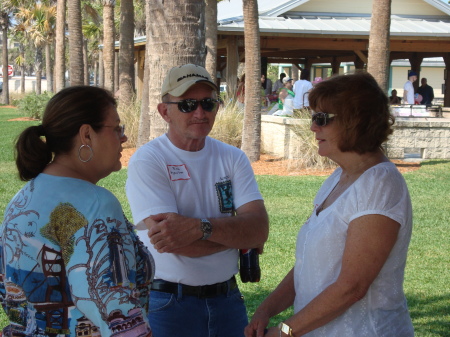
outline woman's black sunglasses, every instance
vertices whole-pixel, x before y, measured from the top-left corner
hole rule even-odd
[[[163,103],[170,104],[177,104],[178,106],[179,111],[183,113],[189,113],[196,110],[198,106],[199,102],[204,111],[211,112],[215,110],[216,110],[217,106],[218,106],[219,100],[210,98],[204,98],[206,99],[199,100],[191,99],[187,99],[176,102],[165,102]]]
[[[322,112],[317,112],[312,114],[312,122],[315,122],[317,126],[321,126],[320,127],[327,125],[336,115],[337,114],[330,114]]]

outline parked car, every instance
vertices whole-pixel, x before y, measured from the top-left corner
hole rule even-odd
[[[0,93],[2,93],[3,87],[3,82],[0,82]]]

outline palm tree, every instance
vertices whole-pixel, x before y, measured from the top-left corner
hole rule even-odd
[[[143,103],[140,122],[138,143],[149,141],[141,138],[148,131],[144,129],[150,128],[149,138],[152,139],[161,135],[166,131],[166,125],[155,108],[160,101],[160,91],[163,79],[171,67],[189,63],[205,66],[205,24],[204,15],[205,5],[204,0],[188,0],[180,2],[179,0],[168,0],[163,3],[158,0],[149,0],[147,8],[147,32],[152,32],[147,37],[145,65],[151,75],[151,81],[147,80],[149,86],[148,91],[149,105]]]
[[[206,0],[205,16],[206,20],[206,26],[205,41],[207,52],[206,56],[205,67],[213,79],[215,84],[217,80],[216,76],[217,66],[217,0]]]
[[[371,27],[369,41],[368,60],[367,71],[372,74],[382,89],[383,88],[386,93],[388,89],[389,69],[390,37],[391,1],[393,0],[378,0],[373,2],[372,10]]]
[[[134,95],[134,8],[132,0],[121,0],[120,11],[120,38],[119,61],[119,83],[120,103],[127,106],[130,105]]]
[[[245,48],[245,105],[244,121],[241,147],[251,162],[259,160],[260,156],[261,128],[261,108],[260,103],[261,87],[260,83],[261,73],[260,40],[258,18],[258,7],[257,0],[243,0],[243,4],[244,22],[245,28],[244,32]]]
[[[102,0],[103,10],[103,51],[104,73],[105,80],[104,81],[104,87],[110,91],[114,91],[114,68],[115,48],[114,50],[115,35],[114,14],[115,0]]]
[[[1,4],[0,13],[0,26],[2,33],[3,48],[2,49],[2,58],[3,66],[2,70],[3,76],[3,81],[2,102],[4,104],[9,104],[9,92],[8,69],[8,49],[7,44],[8,36],[9,18],[9,14],[7,10]]]
[[[65,36],[66,14],[66,0],[57,0],[57,16],[56,20],[55,45],[55,84],[56,92],[62,90],[65,86],[65,73],[66,69],[65,64]]]
[[[82,29],[81,6],[81,0],[69,0],[67,3],[67,19],[69,34],[69,61],[70,83],[72,85],[80,85],[84,84],[83,57],[83,40]]]
[[[27,8],[21,7],[15,15],[17,21],[23,24],[26,36],[32,41],[36,48],[36,59],[35,63],[36,81],[36,93],[40,95],[41,91],[42,65],[43,63],[43,48],[45,47],[47,63],[47,74],[50,74],[51,65],[49,61],[51,60],[50,46],[52,43],[54,27],[56,19],[56,6],[48,5],[41,3],[35,3],[33,7]]]

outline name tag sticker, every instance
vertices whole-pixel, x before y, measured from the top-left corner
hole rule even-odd
[[[184,180],[189,180],[190,176],[187,168],[184,164],[182,165],[167,165],[168,172],[170,177],[171,181]]]

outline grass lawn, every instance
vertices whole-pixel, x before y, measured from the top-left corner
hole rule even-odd
[[[424,162],[419,170],[404,174],[411,193],[414,213],[414,228],[409,252],[404,287],[417,337],[437,337],[450,336],[450,241],[448,237],[450,217],[449,195],[450,187],[450,161],[433,160]],[[294,254],[297,232],[312,210],[312,199],[326,177],[304,176],[281,177],[275,176],[256,176],[270,217],[270,236],[261,259],[262,277],[260,283],[240,284],[241,289],[245,297],[250,318],[258,305],[276,286],[294,264]],[[13,160],[12,144],[14,139],[23,128],[37,122],[5,122],[9,119],[19,117],[17,110],[2,108],[0,112],[0,213],[3,219],[3,213],[8,202],[24,183],[18,180]],[[102,180],[98,184],[112,191],[121,201],[127,216],[131,219],[130,209],[124,191],[124,187],[127,171],[123,169]],[[273,325],[293,314],[291,309],[272,320]],[[6,324],[4,313],[0,309],[0,327]]]

